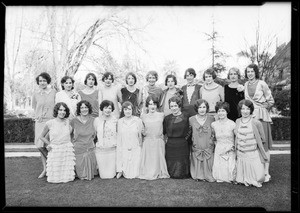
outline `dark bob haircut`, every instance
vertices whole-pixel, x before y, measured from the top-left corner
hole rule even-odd
[[[85,78],[84,83],[86,86],[87,84],[87,80],[91,75],[95,81],[94,85],[97,86],[98,85],[97,80],[97,78],[95,74],[93,73],[88,73]]]
[[[245,78],[248,79],[247,72],[247,68],[252,68],[254,70],[255,74],[255,78],[258,79],[259,79],[259,69],[257,65],[255,64],[251,64],[247,66],[245,70]]]
[[[230,111],[230,106],[227,102],[223,102],[219,101],[220,102],[217,102],[215,107],[215,111],[218,112],[219,109],[223,109],[226,110],[227,113],[231,112]]]
[[[107,100],[103,100],[100,105],[100,110],[103,111],[103,109],[109,106],[111,106],[113,112],[115,108],[114,107],[114,103],[111,101]]]
[[[54,107],[53,113],[53,117],[54,117],[56,118],[58,114],[59,109],[62,105],[65,109],[66,113],[64,118],[68,118],[70,114],[70,110],[66,103],[62,102],[58,102]]]
[[[165,86],[167,86],[167,82],[169,78],[172,78],[176,86],[177,84],[177,79],[175,75],[170,74],[166,76],[165,81]]]
[[[194,105],[194,109],[198,114],[198,109],[202,103],[204,103],[206,107],[206,112],[209,112],[209,105],[207,101],[203,99],[199,99],[195,101]]]
[[[214,80],[216,77],[217,77],[214,69],[212,68],[208,68],[210,69],[205,70],[203,74],[203,79],[205,82],[205,74],[210,75],[211,75]]]
[[[122,105],[122,109],[121,112],[124,113],[124,109],[128,109],[129,106],[131,106],[132,111],[132,115],[134,115],[134,108],[133,104],[129,101],[125,101]]]
[[[134,84],[136,84],[137,80],[137,79],[136,75],[132,72],[128,72],[125,77],[125,81],[127,85],[128,84],[127,80],[128,76],[132,76],[134,79]]]
[[[195,77],[194,78],[196,77],[196,73],[194,69],[193,68],[189,68],[185,71],[184,78],[185,80],[186,78],[187,73],[191,74]]]
[[[71,79],[72,83],[72,85],[73,85],[71,89],[73,90],[74,88],[74,82],[75,82],[73,78],[70,76],[64,76],[61,80],[61,86],[63,91],[65,89],[63,85],[68,79]]]
[[[155,71],[149,71],[146,75],[146,81],[148,82],[149,75],[153,75],[156,79],[157,82],[158,78],[158,73]]]
[[[43,72],[39,74],[36,78],[36,82],[39,86],[39,77],[41,77],[45,79],[46,79],[48,85],[49,84],[51,83],[51,78],[49,74],[45,72]]]
[[[77,115],[80,115],[80,107],[83,105],[81,104],[85,104],[88,108],[89,110],[89,114],[92,114],[93,110],[92,112],[92,107],[90,103],[88,101],[84,100],[81,101],[77,103],[76,112]]]
[[[113,83],[114,81],[114,76],[112,72],[105,72],[102,77],[102,81],[104,82],[105,80],[109,78],[110,75],[111,78]]]
[[[152,100],[155,105],[156,103],[157,109],[159,106],[159,98],[155,95],[149,95],[146,100],[145,106],[148,107],[149,106],[149,102]]]
[[[174,96],[170,98],[168,102],[169,104],[169,109],[170,107],[170,103],[172,102],[176,102],[180,109],[182,106],[182,102],[181,98],[177,96]]]
[[[253,103],[249,100],[244,99],[242,100],[238,103],[238,112],[241,117],[241,109],[243,105],[244,105],[250,108],[250,112],[251,116],[254,110],[254,106]]]

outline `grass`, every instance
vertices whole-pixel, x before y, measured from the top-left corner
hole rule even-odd
[[[272,155],[270,168],[270,172],[272,176],[271,182],[263,184],[263,188],[249,187],[241,185],[235,185],[227,183],[219,183],[197,182],[191,179],[166,179],[149,181],[137,179],[130,180],[126,178],[103,180],[98,177],[90,181],[82,181],[76,178],[75,181],[63,184],[57,184],[47,183],[46,178],[40,179],[36,178],[43,169],[39,158],[5,158],[5,169],[6,207],[40,207],[44,206],[51,207],[156,207],[262,207],[269,211],[291,211],[291,194],[290,155]]]

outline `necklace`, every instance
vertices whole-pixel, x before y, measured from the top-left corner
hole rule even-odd
[[[251,116],[248,121],[245,122],[244,123],[242,118],[241,121],[243,124],[247,124],[251,119]]]
[[[249,81],[249,85],[252,85],[256,83],[258,81],[256,80],[252,81],[254,82]]]

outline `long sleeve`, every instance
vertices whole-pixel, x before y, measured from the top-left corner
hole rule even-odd
[[[267,102],[266,107],[267,109],[271,108],[274,104],[274,101],[271,91],[268,86],[264,81],[262,81],[262,85],[263,85],[262,89],[266,100],[266,104]]]
[[[222,102],[224,102],[225,98],[224,97],[224,87],[220,86],[219,87],[219,95]]]

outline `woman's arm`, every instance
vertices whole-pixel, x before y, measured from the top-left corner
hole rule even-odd
[[[51,146],[48,146],[50,145],[50,141],[48,140],[49,136],[49,134],[48,134],[50,129],[49,128],[47,124],[47,122],[39,138],[42,142],[48,145],[47,147],[48,151],[52,150],[51,149]]]
[[[219,88],[219,93],[220,99],[223,103],[225,99],[224,98],[224,87],[220,85]]]
[[[263,81],[262,86],[263,84],[262,88],[266,101],[266,108],[269,109],[274,105],[274,101],[271,91],[268,86],[263,80],[262,83]]]

